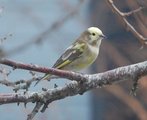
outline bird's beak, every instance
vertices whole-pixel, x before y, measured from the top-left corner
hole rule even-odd
[[[106,37],[103,33],[100,37],[104,39],[107,39],[107,35]]]

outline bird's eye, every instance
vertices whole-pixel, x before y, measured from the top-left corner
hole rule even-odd
[[[94,36],[97,34],[93,33],[91,34]]]

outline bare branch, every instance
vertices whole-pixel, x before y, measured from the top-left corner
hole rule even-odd
[[[28,114],[27,120],[32,120],[36,114],[37,114],[39,109],[42,107],[43,103],[39,102],[37,102],[33,110],[30,114]]]
[[[28,102],[28,98],[30,102],[30,98],[28,96],[27,98],[28,94],[29,94],[30,97],[33,98],[32,96],[34,96],[34,94],[37,94],[38,97],[37,98],[43,102],[45,102],[48,100],[54,100],[61,99],[68,96],[71,96],[85,92],[90,89],[97,88],[95,87],[100,87],[104,85],[109,85],[114,83],[117,82],[128,80],[134,80],[137,75],[137,79],[139,75],[139,77],[140,77],[147,75],[147,61],[136,64],[118,68],[113,70],[107,71],[107,72],[90,75],[86,74],[75,73],[73,72],[70,77],[68,76],[69,74],[67,71],[67,76],[65,72],[65,78],[70,79],[75,79],[79,82],[74,81],[62,88],[57,88],[45,91],[41,92],[43,93],[29,93],[26,95],[18,93],[14,94],[12,94],[11,98],[16,98],[18,99],[14,101],[17,102]],[[0,102],[1,103],[5,104],[8,103],[12,103],[9,101],[10,95],[8,97],[1,95],[0,95],[1,97],[0,98],[6,97],[5,99],[1,99]],[[81,82],[79,81],[83,81]],[[35,96],[36,99],[36,95]],[[42,96],[43,94],[43,98]],[[23,101],[22,99],[23,97]]]
[[[76,73],[70,71],[61,70],[53,68],[51,68],[41,67],[37,65],[27,64],[22,63],[13,61],[11,60],[5,59],[1,59],[0,62],[0,64],[4,64],[5,65],[10,66],[14,69],[21,69],[35,71],[37,72],[48,73],[59,76],[65,78],[70,79],[70,80],[76,79],[74,80],[79,80],[80,77],[81,79],[81,74]],[[74,75],[74,78],[72,79],[72,78]],[[76,78],[75,75],[75,73],[76,74]]]
[[[8,93],[6,94],[0,94],[0,104],[3,105],[1,104],[14,103],[18,103],[22,102],[25,103],[30,101],[31,103],[32,99],[31,101],[28,96],[25,94],[26,95],[18,93],[17,94],[15,93],[9,93],[11,94]]]
[[[9,80],[0,80],[0,84],[6,85],[7,86],[14,87],[16,85],[12,82],[7,81]]]
[[[119,10],[114,4],[113,0],[106,0],[109,6],[112,10],[120,19],[125,25],[127,29],[128,30],[132,32],[138,39],[142,44],[143,45],[147,45],[147,38],[144,37],[131,25],[125,17],[137,12],[138,12],[144,8],[140,7],[137,9],[131,11],[127,13],[124,13]]]
[[[0,104],[16,103],[20,103],[20,102],[25,104],[29,102],[36,102],[36,105],[34,109],[28,116],[28,120],[32,120],[35,115],[40,109],[42,107],[41,113],[42,112],[44,112],[48,106],[48,104],[54,101],[59,100],[65,98],[69,96],[73,96],[78,94],[82,94],[87,91],[96,88],[101,87],[112,84],[122,81],[129,80],[135,81],[141,77],[147,75],[147,61],[128,66],[122,67],[112,70],[103,73],[93,74],[94,75],[82,74],[73,72],[65,71],[54,69],[49,69],[32,65],[24,64],[20,63],[16,63],[16,62],[4,59],[0,61],[1,64],[5,64],[11,66],[15,68],[19,68],[23,69],[36,71],[40,72],[49,73],[72,80],[76,80],[77,81],[73,81],[63,87],[59,87],[52,89],[48,89],[41,92],[32,92],[20,93],[4,94],[0,94]]]
[[[121,11],[121,15],[125,17],[125,16],[129,16],[138,12],[142,10],[143,8],[144,7],[140,7],[136,9],[129,12],[123,13]]]

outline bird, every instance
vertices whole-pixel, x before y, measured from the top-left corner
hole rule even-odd
[[[106,38],[106,37],[100,29],[96,27],[90,27],[84,31],[71,45],[67,48],[55,63],[52,68],[54,68],[64,70],[79,72],[79,71],[84,69],[91,65],[96,59],[99,54],[100,44],[101,46],[101,41]],[[35,85],[36,85],[42,80],[49,80],[52,75],[48,73],[47,73],[37,81]]]

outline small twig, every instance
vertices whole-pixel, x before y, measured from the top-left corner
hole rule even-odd
[[[121,11],[121,15],[125,17],[126,15],[126,17],[138,12],[142,10],[143,8],[144,7],[140,7],[136,9],[129,12],[124,13],[122,12]]]
[[[12,87],[15,92],[16,92],[21,89],[28,91],[28,89],[32,83],[33,82],[38,80],[40,78],[31,78],[33,79],[25,80],[20,80],[12,82],[11,82],[7,80],[0,80],[0,84],[10,87]]]
[[[134,81],[133,79],[133,86],[131,90],[131,93],[130,94],[134,96],[136,96],[136,93],[138,89],[138,83],[139,79],[135,79]]]
[[[32,120],[34,117],[38,112],[41,107],[42,107],[43,103],[37,102],[33,110],[30,114],[28,114],[27,120]]]
[[[13,82],[11,82],[7,80],[0,80],[0,84],[5,85],[11,87],[15,87],[15,83]]]
[[[33,82],[37,80],[38,79],[40,78],[31,78],[33,79],[25,80],[19,80],[15,82],[14,81],[15,86],[13,86],[13,90],[16,92],[21,89],[23,89],[27,91],[28,91],[29,88],[32,83]]]

